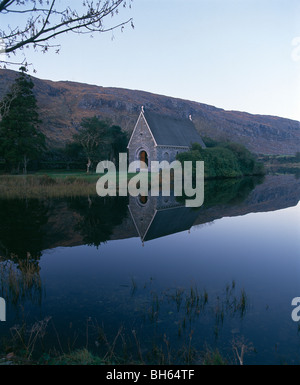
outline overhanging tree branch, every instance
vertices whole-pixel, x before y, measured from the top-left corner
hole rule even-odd
[[[14,54],[18,51],[31,46],[40,48],[44,53],[50,48],[61,46],[58,44],[53,44],[52,41],[57,36],[71,32],[79,34],[86,34],[103,33],[120,28],[123,30],[124,26],[130,23],[133,28],[132,18],[124,20],[118,20],[115,24],[110,18],[118,15],[121,8],[131,7],[132,0],[103,0],[94,1],[84,0],[74,8],[74,1],[67,0],[58,2],[57,0],[39,0],[38,4],[39,8],[36,7],[37,0],[2,0],[0,3],[0,37],[5,45],[7,56]],[[11,27],[9,21],[10,15],[16,14],[20,14],[20,20],[17,27]],[[2,63],[9,64],[8,60],[2,60]]]

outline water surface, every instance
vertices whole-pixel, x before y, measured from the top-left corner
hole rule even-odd
[[[263,180],[248,178],[231,181],[211,181],[205,185],[205,204],[197,210],[184,207],[183,203],[173,197],[143,198],[100,198],[96,196],[51,200],[1,200],[0,207],[1,296],[7,301],[7,322],[0,324],[1,336],[9,336],[11,327],[25,323],[30,325],[51,316],[43,343],[44,351],[54,346],[57,351],[86,347],[99,354],[106,354],[117,336],[114,352],[120,359],[141,359],[146,363],[200,363],[205,351],[218,349],[231,364],[237,362],[233,347],[240,348],[243,343],[248,349],[244,357],[244,364],[300,364],[300,344],[299,325],[291,319],[293,297],[300,297],[299,260],[300,180],[291,175],[268,176]],[[18,282],[18,289],[9,281],[8,274],[13,265]]]

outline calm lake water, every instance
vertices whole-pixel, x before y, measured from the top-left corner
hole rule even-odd
[[[0,294],[7,302],[7,321],[0,323],[0,337],[10,337],[14,332],[15,325],[25,325],[28,340],[31,326],[50,317],[42,345],[36,341],[37,354],[54,349],[58,352],[85,347],[116,362],[141,359],[146,363],[200,363],[204,352],[217,349],[229,363],[237,363],[236,346],[240,354],[242,345],[247,346],[243,359],[245,364],[300,364],[300,325],[291,318],[293,297],[300,297],[300,180],[291,175],[267,176],[263,179],[247,178],[239,180],[207,183],[205,187],[205,204],[197,210],[187,208],[173,197],[143,198],[100,198],[96,196],[49,200],[0,200],[0,277],[1,281]]]

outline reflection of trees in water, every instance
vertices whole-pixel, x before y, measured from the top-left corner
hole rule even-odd
[[[25,200],[12,199],[14,200],[0,200],[0,256],[11,259],[27,259],[29,254],[31,260],[37,260],[40,258],[43,248],[44,232],[42,226],[46,224],[49,216],[48,209],[45,202],[37,199]]]
[[[45,246],[46,233],[45,226],[48,222],[51,212],[50,213],[51,202],[36,199],[24,200],[12,199],[14,200],[0,200],[0,257],[14,261],[18,264],[18,260],[27,260],[29,254],[31,262],[38,261]],[[80,197],[73,199],[62,200],[69,208],[73,212],[77,213],[80,217],[74,229],[82,235],[85,244],[98,246],[102,243],[110,239],[112,233],[115,226],[121,224],[127,213],[128,197],[113,197],[101,198],[97,196],[91,197]]]
[[[45,233],[45,225],[47,224],[50,214],[50,202],[36,199],[15,199],[11,200],[0,200],[0,256],[11,259],[26,259],[29,253],[32,260],[39,260],[45,245]],[[112,197],[102,198],[94,196],[89,198],[85,197],[64,200],[69,209],[77,213],[80,217],[74,229],[82,235],[85,244],[97,246],[109,240],[113,232],[114,227],[121,224],[127,213],[128,197]],[[244,201],[257,184],[262,182],[262,178],[247,177],[247,178],[215,180],[210,180],[205,182],[205,199],[202,208],[225,204],[235,204]],[[185,197],[176,197],[180,202],[185,203]]]
[[[128,197],[113,197],[101,198],[97,196],[87,198],[83,197],[73,199],[69,204],[70,209],[78,213],[80,217],[75,228],[75,230],[79,231],[83,238],[85,244],[99,247],[101,243],[104,243],[109,240],[113,232],[114,227],[121,224],[127,213]]]
[[[205,208],[211,207],[215,205],[235,204],[242,203],[248,196],[253,189],[259,184],[263,183],[265,177],[261,176],[255,177],[232,178],[222,179],[211,179],[205,180],[204,189],[204,204],[200,207]],[[178,202],[182,202],[184,205],[186,197],[183,193],[183,196],[176,198]],[[196,211],[200,208],[195,208]]]
[[[244,177],[242,178],[231,178],[220,180],[209,180],[205,182],[205,196],[204,207],[207,207],[215,205],[230,204],[234,204],[241,203],[247,198],[250,193],[257,185],[262,183],[265,177]]]
[[[1,295],[11,304],[18,305],[27,300],[37,303],[41,303],[42,293],[42,287],[40,275],[39,259],[42,253],[44,236],[43,227],[48,221],[48,209],[43,201],[37,200],[22,200],[14,199],[12,200],[0,200],[0,267]]]
[[[36,199],[26,200],[17,200],[0,200],[0,296],[5,298],[7,302],[17,306],[28,300],[34,303],[40,304],[42,299],[42,284],[40,276],[39,260],[44,249],[46,232],[45,227],[49,220],[51,203]],[[81,197],[72,200],[68,199],[64,201],[71,211],[79,214],[80,218],[77,223],[74,230],[79,231],[85,244],[98,246],[110,239],[115,226],[121,224],[127,213],[128,199],[119,197],[101,198],[97,197]]]

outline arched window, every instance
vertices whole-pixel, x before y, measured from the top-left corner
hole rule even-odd
[[[144,205],[147,203],[148,199],[148,197],[146,196],[140,196],[139,199],[140,203]]]

